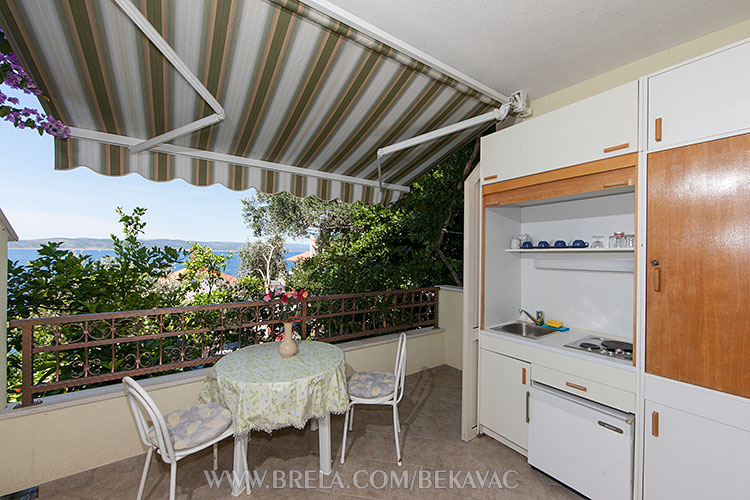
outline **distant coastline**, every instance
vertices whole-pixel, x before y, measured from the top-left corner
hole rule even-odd
[[[112,240],[108,238],[81,238],[52,237],[48,238],[30,239],[13,242],[8,242],[8,248],[16,250],[35,250],[49,242],[62,242],[61,249],[83,251],[92,251],[113,250]],[[188,249],[192,243],[188,240],[168,239],[147,239],[142,241],[147,247],[168,247]],[[200,244],[208,247],[215,251],[237,251],[246,243],[240,242],[206,241],[196,241]],[[309,247],[309,243],[300,243],[288,242],[285,246],[288,251],[306,251]]]

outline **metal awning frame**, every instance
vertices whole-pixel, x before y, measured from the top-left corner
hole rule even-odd
[[[147,152],[157,152],[203,160],[221,162],[282,172],[379,188],[380,192],[385,189],[401,192],[408,192],[410,187],[396,184],[383,183],[380,174],[377,181],[309,169],[283,164],[169,144],[167,142],[221,122],[225,117],[224,108],[185,63],[131,0],[112,0],[154,45],[195,91],[201,96],[214,112],[212,115],[202,118],[146,140],[102,132],[72,127],[70,136],[77,139],[89,140],[128,148],[131,155]]]
[[[225,110],[218,101],[187,66],[173,49],[131,0],[113,0],[138,28],[143,33],[186,80],[189,85],[204,99],[214,112],[213,114],[159,135],[152,138],[135,143],[129,147],[131,154],[135,154],[152,149],[158,145],[188,134],[222,121],[225,117]]]

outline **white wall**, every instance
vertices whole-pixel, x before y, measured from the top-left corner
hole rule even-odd
[[[521,306],[533,315],[536,310],[543,310],[547,319],[561,320],[569,327],[622,337],[633,338],[634,303],[633,299],[634,273],[548,269],[536,268],[536,259],[563,261],[574,263],[618,260],[633,261],[633,254],[535,254],[513,255],[521,260]],[[592,235],[599,234],[607,236],[618,230],[633,235],[635,224],[634,218],[635,200],[634,192],[610,196],[526,207],[521,209],[521,231],[530,235],[534,242],[544,238],[552,245],[556,239],[566,240],[583,239],[589,243],[593,241]]]

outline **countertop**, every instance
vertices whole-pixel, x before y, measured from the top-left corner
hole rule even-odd
[[[567,331],[551,333],[537,339],[532,339],[518,335],[505,333],[488,329],[484,329],[480,331],[486,335],[536,348],[542,349],[581,359],[635,372],[636,369],[631,360],[626,360],[608,357],[598,354],[581,350],[565,347],[565,345],[591,335],[595,335],[606,339],[630,341],[619,337],[604,335],[598,332],[594,332],[582,330],[571,329]]]

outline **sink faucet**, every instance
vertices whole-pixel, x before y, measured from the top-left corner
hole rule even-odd
[[[536,324],[539,325],[543,325],[545,321],[544,319],[544,315],[543,311],[540,310],[536,311],[536,318],[532,317],[527,311],[522,308],[519,308],[519,314],[524,314]]]

